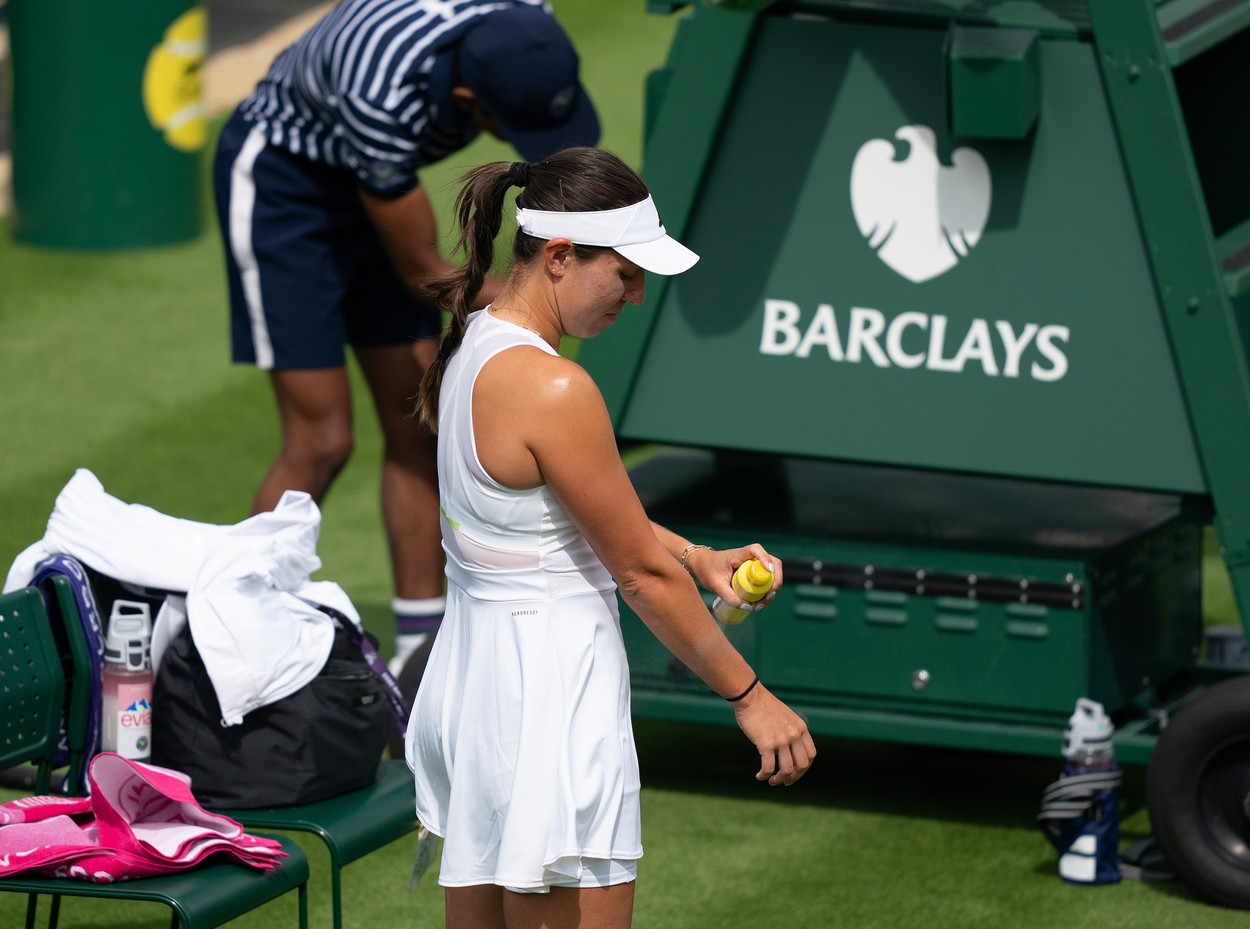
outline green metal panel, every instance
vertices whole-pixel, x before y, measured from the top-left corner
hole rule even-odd
[[[644,171],[667,231],[680,237],[691,215],[706,165],[713,152],[723,114],[731,98],[739,65],[747,51],[755,19],[752,15],[708,9],[680,21],[663,74],[649,81],[647,124],[651,132],[644,146]],[[616,425],[638,374],[638,359],[645,349],[658,306],[663,298],[669,279],[650,277],[646,302],[636,310],[621,314],[608,339],[600,337],[581,344],[577,361],[591,370]]]
[[[1035,125],[1040,106],[1040,88],[1038,34],[1033,30],[954,26],[948,35],[949,126],[956,137],[1024,140]]]
[[[842,588],[836,596],[836,614],[822,616],[811,607],[835,603],[819,598],[826,585],[789,584],[770,608],[757,616],[760,640],[756,669],[771,688],[819,689],[824,702],[857,698],[916,713],[960,713],[992,717],[1039,718],[1068,715],[1077,696],[1088,693],[1089,622],[1086,610],[1027,603],[979,601],[966,595],[927,595],[910,591]],[[777,544],[789,559],[858,562],[880,569],[887,566],[934,574],[1034,579],[1035,583],[1063,584],[1069,574],[1077,584],[1085,580],[1081,564],[997,557],[992,554],[926,550],[792,539]]]
[[[980,25],[1039,30],[1045,34],[1071,37],[1088,32],[1088,20],[1084,0],[971,0],[791,0],[783,6],[787,11],[832,16],[854,16],[892,22],[900,25],[961,23],[967,25]]]
[[[795,533],[752,532],[785,564],[787,581],[772,606],[725,633],[775,692],[783,694],[827,735],[857,736],[855,714],[899,714],[933,739],[944,729],[957,740],[968,725],[1000,724],[1062,728],[1078,696],[1096,698],[1125,721],[1156,697],[1158,683],[1175,680],[1192,664],[1201,634],[1199,594],[1200,532],[1192,516],[1182,514],[1133,539],[1111,558],[1096,550],[1025,554],[917,545],[888,545]],[[652,711],[665,717],[677,710],[667,697],[720,702],[662,648],[629,609],[622,607],[622,625],[630,655],[635,695],[662,696]],[[733,544],[737,536],[725,530],[677,523],[676,528],[719,547]],[[917,740],[896,723],[892,737]]]
[[[772,5],[777,0],[707,0],[710,6],[736,11],[752,13],[761,11]]]
[[[914,714],[901,711],[842,706],[811,706],[803,708],[804,716],[813,732],[851,739],[906,742],[912,744],[1055,757],[1063,745],[1063,724],[1032,724],[972,718]],[[694,694],[650,689],[633,691],[632,708],[636,716],[707,724],[734,725],[733,713],[722,700]],[[1149,759],[1157,733],[1157,721],[1146,724],[1130,724],[1118,729],[1115,740],[1117,760],[1125,764],[1145,764]],[[782,692],[784,698],[791,699],[792,695]]]
[[[1215,509],[1215,519],[1243,624],[1250,630],[1250,490],[1245,479],[1245,463],[1250,460],[1250,388],[1243,333],[1224,285],[1224,273],[1216,261],[1217,250],[1176,89],[1167,47],[1150,0],[1089,0],[1104,85],[1151,260],[1150,273],[1163,310]]]
[[[1123,486],[1203,492],[1204,486],[1108,115],[1096,93],[1098,74],[1090,45],[1061,39],[1041,42],[1042,115],[1026,143],[970,142],[945,136],[943,31],[762,16],[684,238],[704,258],[643,308],[632,329],[606,332],[581,359],[598,378],[614,366],[638,370],[633,394],[605,390],[623,437],[730,448],[767,448],[779,452]],[[942,241],[934,216],[937,197],[972,199],[955,185],[920,187],[902,199],[889,193],[908,179],[892,168],[936,133],[938,158],[981,166],[990,213],[978,241],[976,215]],[[875,253],[857,221],[855,170],[858,157],[867,158],[865,176],[887,202],[859,204],[885,224],[919,204],[933,245],[917,264],[904,228]],[[649,182],[691,196],[692,173],[679,159],[650,160]],[[677,66],[669,96],[695,78]],[[940,170],[918,158],[910,177]]]
[[[1189,513],[1181,518],[1094,558],[1088,568],[1094,620],[1090,625],[1089,660],[1090,695],[1111,707],[1126,707],[1149,696],[1153,699],[1191,672],[1199,655],[1202,637],[1202,531],[1195,514]]]
[[[1166,58],[1169,64],[1176,66],[1212,48],[1250,25],[1250,4],[1243,3],[1213,2],[1209,0],[1156,0],[1160,33],[1166,42]]]
[[[801,575],[799,565],[845,563],[880,572],[896,569],[936,576],[947,574],[993,581],[995,570],[1016,584],[1028,577],[1035,585],[1079,586],[1086,580],[1082,564],[999,557],[990,554],[857,544],[843,540],[792,536],[760,538],[800,579],[788,581],[772,605],[739,626],[727,627],[725,633],[773,691],[794,694],[799,708],[838,706],[925,715],[1061,724],[1078,696],[1090,695],[1090,621],[1083,599],[1077,608],[1017,602],[981,602],[963,592],[944,595],[815,583]],[[701,683],[676,663],[628,608],[622,608],[622,626],[629,654],[635,690],[708,695]],[[685,526],[714,545],[731,545],[729,537]]]

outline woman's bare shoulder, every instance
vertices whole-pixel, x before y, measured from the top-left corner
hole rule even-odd
[[[484,365],[478,380],[478,389],[484,388],[493,394],[554,410],[569,405],[593,404],[601,407],[602,399],[594,380],[585,369],[570,359],[549,353],[535,346],[518,346],[500,353]]]

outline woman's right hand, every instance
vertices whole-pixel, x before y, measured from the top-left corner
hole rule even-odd
[[[740,595],[734,590],[732,581],[735,570],[742,564],[751,559],[758,559],[773,575],[773,583],[768,593],[755,604],[743,604],[757,611],[772,602],[783,581],[781,560],[773,556],[756,542],[747,546],[725,550],[703,548],[689,555],[687,562],[692,575],[703,588],[735,607],[742,603]]]
[[[816,755],[816,749],[805,721],[760,683],[755,686],[747,696],[733,704],[736,721],[740,728],[755,746],[760,754],[761,766],[755,776],[757,780],[768,782],[770,786],[789,786],[803,776],[810,767]]]

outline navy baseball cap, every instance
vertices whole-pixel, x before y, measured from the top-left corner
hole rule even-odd
[[[461,78],[484,110],[498,122],[506,138],[526,161],[537,161],[571,146],[596,146],[601,133],[596,109],[579,81],[579,60],[570,40],[553,16],[539,6],[518,6],[484,14],[469,28],[460,45],[458,63]]]

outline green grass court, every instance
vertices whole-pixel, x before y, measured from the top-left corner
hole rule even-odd
[[[1216,929],[1245,926],[1246,914],[1205,905],[1178,883],[1085,888],[1065,884],[1055,875],[1055,854],[1033,824],[1042,788],[1058,773],[1058,745],[1054,761],[817,738],[820,757],[808,777],[793,788],[772,790],[753,782],[753,750],[738,731],[639,721],[646,856],[640,866],[635,925],[647,929],[829,929],[1073,929]],[[253,489],[277,446],[274,413],[264,376],[229,364],[225,287],[216,232],[207,221],[203,235],[188,244],[139,252],[80,254],[29,249],[0,234],[0,419],[7,442],[0,460],[0,564],[40,537],[56,494],[77,467],[92,469],[112,495],[184,518],[232,523],[245,517]],[[582,54],[585,78],[605,121],[603,145],[640,164],[643,75],[663,60],[674,23],[644,13],[642,0],[610,4],[588,0],[557,0],[557,9]],[[376,500],[378,439],[363,392],[358,392],[358,451],[323,507],[320,577],[342,584],[387,649],[391,636],[386,558]],[[403,840],[345,871],[344,923],[350,928],[442,926],[442,895],[432,876],[409,894],[413,842]],[[159,906],[66,900],[61,925],[94,929],[158,929],[168,922]],[[452,181],[464,167],[508,154],[501,146],[481,143],[424,177],[446,217]],[[1122,832],[1125,842],[1148,834],[1142,769],[1126,775]],[[311,926],[328,927],[330,918],[324,855],[317,844],[300,838],[312,862]],[[293,897],[235,922],[240,928],[292,925]],[[1210,616],[1235,617],[1215,559],[1210,559]],[[21,926],[26,901],[16,894],[0,896],[0,927]]]

